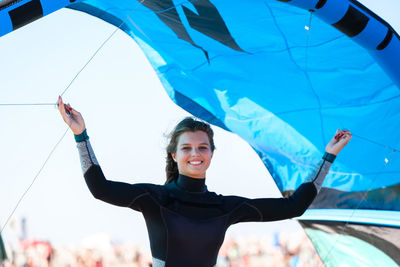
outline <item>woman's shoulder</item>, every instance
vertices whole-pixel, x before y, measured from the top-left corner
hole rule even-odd
[[[159,184],[149,183],[136,183],[132,185],[140,188],[145,191],[149,193],[164,192],[165,190],[164,186]]]
[[[221,198],[224,206],[227,210],[231,210],[248,201],[249,199],[245,197],[234,195],[220,195]]]
[[[136,183],[132,185],[141,189],[143,196],[147,195],[152,199],[158,203],[163,203],[168,195],[168,192],[164,186],[164,185],[149,183]]]

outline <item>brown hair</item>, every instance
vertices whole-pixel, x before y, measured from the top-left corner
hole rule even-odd
[[[208,136],[211,148],[211,152],[215,150],[215,147],[213,137],[214,133],[210,125],[202,120],[197,119],[193,117],[186,117],[176,125],[172,132],[169,135],[169,143],[166,149],[167,154],[166,161],[166,179],[165,185],[177,179],[179,174],[178,167],[172,156],[172,153],[176,153],[178,141],[178,137],[183,133],[189,131],[193,132],[197,131],[201,131],[205,132]]]

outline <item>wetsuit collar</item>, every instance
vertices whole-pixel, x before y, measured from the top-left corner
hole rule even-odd
[[[205,184],[205,178],[199,179],[201,178],[191,178],[191,177],[180,174],[179,175],[179,176],[176,183],[177,183],[177,186],[181,189],[188,192],[205,192],[207,191],[207,187]]]

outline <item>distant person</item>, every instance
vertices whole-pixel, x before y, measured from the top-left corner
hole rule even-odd
[[[4,244],[2,239],[1,232],[0,235],[0,267],[4,260],[5,261],[7,258],[7,256]]]
[[[60,97],[58,101],[58,106],[62,117],[74,134],[79,152],[84,176],[89,189],[94,197],[114,205],[126,207],[142,212],[145,219],[149,235],[154,267],[168,266],[179,267],[208,267],[215,266],[219,249],[223,242],[226,231],[230,225],[241,222],[266,221],[273,221],[286,219],[302,215],[314,199],[321,188],[323,180],[336,156],[349,141],[353,135],[348,131],[338,131],[326,147],[324,156],[311,175],[310,182],[303,183],[289,198],[268,198],[252,199],[236,196],[224,196],[208,191],[205,181],[206,172],[211,162],[214,150],[213,132],[209,124],[193,118],[186,118],[177,124],[171,134],[169,143],[167,147],[166,170],[166,184],[160,185],[147,183],[131,184],[106,180],[104,176],[90,144],[85,125],[82,115],[69,105],[65,105]],[[118,138],[117,131],[114,137]]]

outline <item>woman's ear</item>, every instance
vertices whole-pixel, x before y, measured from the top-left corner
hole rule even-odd
[[[176,160],[176,153],[171,153],[172,159],[173,157],[174,162],[178,162]]]

